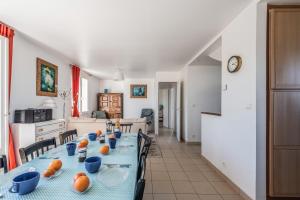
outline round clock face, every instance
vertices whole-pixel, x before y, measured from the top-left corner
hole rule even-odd
[[[228,65],[227,67],[229,72],[231,73],[236,72],[240,69],[242,62],[242,60],[240,56],[232,56],[228,61]]]

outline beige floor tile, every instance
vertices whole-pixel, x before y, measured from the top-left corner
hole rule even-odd
[[[165,171],[152,171],[152,180],[155,181],[170,181],[170,179],[169,174]]]
[[[145,194],[148,193],[146,194],[151,193],[153,192],[152,187],[152,182],[150,181],[146,181],[144,192]]]
[[[213,171],[203,171],[203,175],[210,181],[224,181],[222,182],[226,181],[219,175],[217,173]]]
[[[223,199],[226,200],[243,200],[243,198],[239,195],[222,195]]]
[[[179,163],[176,158],[163,158],[164,163],[167,164],[171,163],[174,164],[179,164]]]
[[[192,182],[193,187],[198,194],[217,194],[217,193],[213,186],[208,182]]]
[[[190,181],[195,181],[204,182],[208,182],[208,179],[200,172],[185,172]]]
[[[199,167],[198,169],[197,165],[193,164],[182,164],[181,167],[182,167],[184,171],[193,171],[198,172],[199,171]]]
[[[164,164],[162,163],[157,164],[159,163],[157,163],[153,163],[155,164],[151,164],[151,171],[166,171],[166,168]]]
[[[182,159],[178,159],[178,162],[181,164],[187,165],[190,164],[194,164],[194,161],[192,159],[188,158],[180,158]]]
[[[222,200],[222,197],[219,195],[199,195],[200,199],[201,200]]]
[[[176,200],[176,198],[175,194],[154,194],[153,197],[154,195],[154,200]]]
[[[211,183],[215,189],[216,189],[218,193],[223,194],[237,194],[237,193],[228,183],[224,182],[211,182]]]
[[[144,194],[143,196],[143,200],[153,200],[153,195],[151,194]]]
[[[197,158],[194,158],[192,159],[195,164],[198,165],[207,165],[206,161],[202,160],[204,159],[199,158],[195,159]]]
[[[193,194],[176,194],[176,199],[179,200],[199,200],[201,199],[197,196],[199,195]]]
[[[151,177],[151,171],[150,170],[146,170],[145,177],[146,180],[150,180],[150,182],[152,178]]]
[[[214,171],[214,169],[208,165],[204,164],[197,164],[198,167],[200,171]]]
[[[152,158],[154,157],[150,158],[151,163],[162,163],[163,161],[163,159],[161,158]]]
[[[193,187],[190,182],[186,181],[172,181],[172,185],[175,193],[178,194],[186,194],[184,193],[192,194],[196,192],[194,190]]]
[[[175,171],[169,171],[168,174],[169,172],[169,176],[172,182],[173,181],[187,181],[189,180],[187,176],[184,172],[177,171],[173,172]]]
[[[165,164],[167,171],[183,171],[183,168],[181,167],[182,166],[176,163],[167,163]]]
[[[164,193],[169,194],[173,193],[173,190],[172,185],[170,181],[152,181],[153,191],[153,193]]]

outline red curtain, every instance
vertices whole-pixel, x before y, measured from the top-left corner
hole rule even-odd
[[[0,35],[1,35],[8,38],[9,46],[9,51],[8,70],[8,91],[9,95],[8,100],[9,98],[8,107],[9,109],[10,101],[11,89],[12,69],[12,64],[13,48],[13,44],[14,30],[7,26],[1,23],[0,24]],[[10,125],[11,124],[8,124],[9,128],[9,137],[8,156],[8,169],[10,170],[16,168],[17,165],[16,160],[16,156],[15,151],[13,138],[12,131]]]
[[[72,65],[72,90],[73,102],[72,117],[79,117],[78,102],[79,94],[79,90],[80,74],[80,68],[74,65]]]

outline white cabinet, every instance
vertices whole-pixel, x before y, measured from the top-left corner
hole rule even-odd
[[[17,161],[19,165],[21,162],[19,154],[19,148],[25,147],[38,141],[49,139],[55,136],[57,145],[59,145],[59,134],[65,132],[66,128],[65,120],[61,119],[57,119],[59,120],[54,120],[36,123],[26,124],[16,123],[12,124],[12,128],[14,140],[15,150],[17,157]]]

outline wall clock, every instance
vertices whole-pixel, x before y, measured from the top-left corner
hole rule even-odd
[[[233,56],[229,58],[227,68],[230,73],[232,73],[236,72],[241,68],[242,62],[242,58],[239,56]]]

